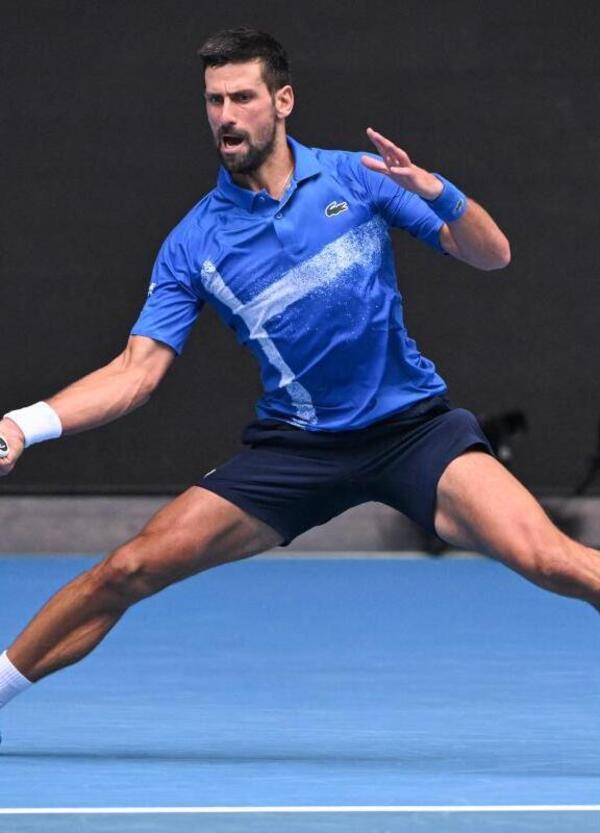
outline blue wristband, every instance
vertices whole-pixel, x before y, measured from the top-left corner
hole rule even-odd
[[[432,174],[442,183],[443,188],[440,194],[434,200],[426,200],[427,203],[439,218],[446,223],[452,222],[461,218],[467,209],[467,196],[454,185],[438,173]]]

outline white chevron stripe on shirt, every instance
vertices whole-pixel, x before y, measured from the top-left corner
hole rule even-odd
[[[213,295],[233,312],[244,320],[249,330],[254,329],[252,337],[259,341],[261,347],[270,363],[280,374],[279,387],[286,387],[298,416],[302,422],[312,424],[317,421],[316,413],[309,393],[295,378],[293,371],[289,367],[264,329],[257,327],[251,327],[244,314],[245,306],[229,288],[216,268],[211,261],[205,261],[202,267],[201,276],[203,284],[208,292]]]
[[[386,224],[377,216],[337,238],[307,260],[295,266],[244,306],[243,312],[239,312],[248,326],[253,337],[255,329],[260,330],[266,322],[282,312],[292,304],[313,292],[324,289],[342,278],[353,268],[372,267],[375,260],[381,258],[384,237],[387,232]]]
[[[317,419],[311,396],[304,386],[300,384],[265,329],[267,322],[309,294],[326,288],[341,280],[350,279],[353,268],[373,268],[374,262],[381,259],[384,239],[388,229],[381,218],[375,217],[334,240],[313,256],[289,270],[253,299],[243,303],[229,288],[211,260],[205,260],[201,270],[201,277],[204,288],[244,321],[251,339],[258,341],[269,362],[280,374],[279,387],[286,387],[292,399],[293,405],[303,422],[314,423]]]

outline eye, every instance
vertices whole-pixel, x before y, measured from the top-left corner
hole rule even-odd
[[[212,94],[207,96],[206,99],[209,104],[217,104],[222,103],[222,97],[216,94]]]

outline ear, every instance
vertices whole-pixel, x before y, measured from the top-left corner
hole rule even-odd
[[[294,106],[294,92],[291,85],[286,85],[275,92],[274,97],[274,103],[276,114],[279,119],[286,119],[291,113]]]

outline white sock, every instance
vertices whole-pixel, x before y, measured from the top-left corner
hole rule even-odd
[[[0,709],[13,698],[31,685],[31,681],[21,674],[12,663],[5,652],[0,655]]]

